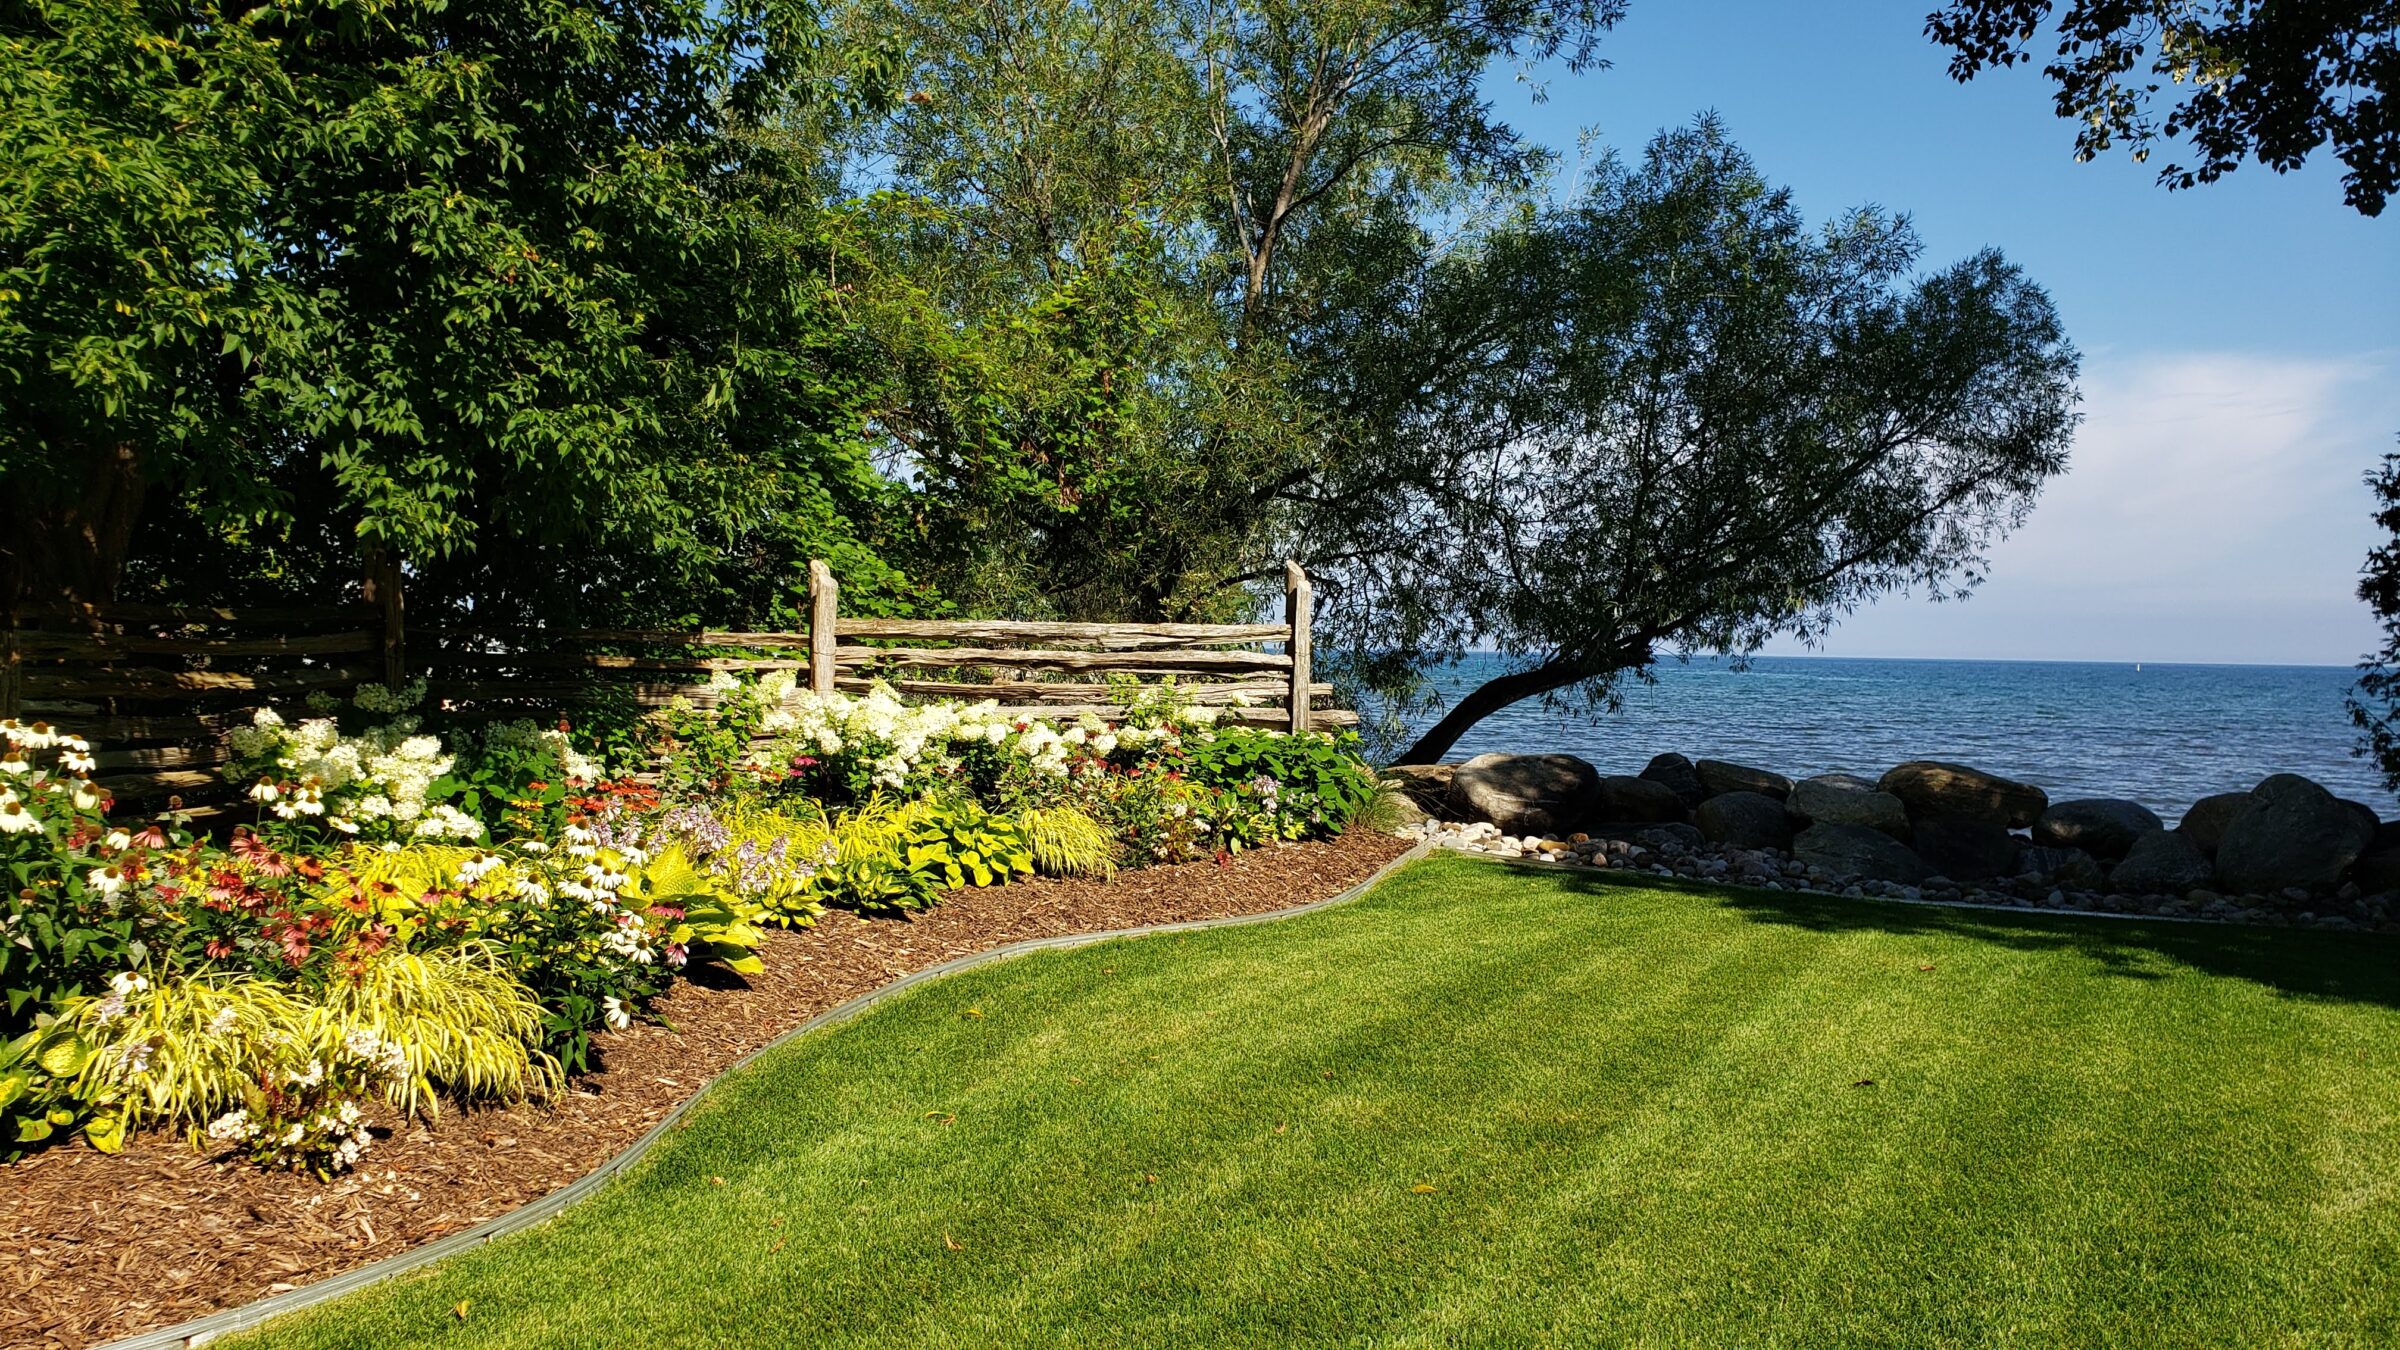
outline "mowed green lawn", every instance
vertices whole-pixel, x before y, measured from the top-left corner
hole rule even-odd
[[[2400,948],[2382,940],[2281,931],[2097,922],[1620,883],[1451,858],[1417,864],[1360,902],[1290,921],[1026,957],[941,982],[787,1049],[717,1087],[685,1128],[624,1181],[545,1228],[275,1326],[253,1343],[277,1346],[560,1346],[2360,1345],[2400,1345]]]

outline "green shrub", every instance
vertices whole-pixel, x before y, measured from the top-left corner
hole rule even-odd
[[[1355,735],[1320,733],[1288,734],[1262,728],[1224,727],[1202,736],[1187,737],[1183,743],[1184,771],[1196,783],[1244,796],[1273,818],[1272,837],[1292,839],[1338,834],[1375,798],[1376,778],[1357,752]]]

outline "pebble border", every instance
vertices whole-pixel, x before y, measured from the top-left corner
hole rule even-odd
[[[720,1082],[758,1058],[806,1034],[855,1017],[877,1003],[919,985],[975,967],[1036,952],[1070,949],[1109,941],[1263,923],[1302,915],[1355,900],[1407,865],[1430,856],[1436,845],[1423,840],[1337,895],[1295,907],[1260,913],[1030,939],[966,955],[911,973],[826,1010],[737,1059],[674,1107],[642,1136],[587,1175],[540,1198],[461,1232],[310,1284],[180,1324],[147,1331],[97,1346],[94,1350],[169,1350],[173,1347],[203,1345],[229,1333],[252,1329],[271,1319],[361,1290],[547,1221],[588,1196],[639,1159]]]

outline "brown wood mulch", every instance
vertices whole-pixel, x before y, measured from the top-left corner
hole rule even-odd
[[[909,973],[966,954],[1026,939],[1280,910],[1339,893],[1405,850],[1409,840],[1358,832],[1332,841],[1253,851],[1235,858],[1126,872],[1107,882],[1046,880],[954,895],[912,920],[866,920],[837,911],[807,930],[775,933],[762,950],[766,972],[747,981],[724,973],[680,983],[657,1007],[665,1021],[602,1039],[602,1068],[547,1103],[445,1112],[435,1125],[408,1124],[375,1144],[358,1171],[326,1183],[194,1153],[178,1134],[143,1133],[112,1157],[73,1143],[0,1168],[0,1347],[80,1347],[187,1320],[314,1281],[467,1228],[553,1191],[601,1165],[734,1060],[820,1012]]]

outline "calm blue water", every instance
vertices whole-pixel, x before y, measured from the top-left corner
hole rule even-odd
[[[1911,757],[1954,760],[2040,785],[2055,799],[2116,795],[2139,800],[2172,822],[2201,795],[2248,788],[2269,772],[2296,771],[2392,817],[2395,805],[2368,764],[2350,755],[2355,738],[2342,703],[2355,674],[2347,668],[1861,659],[1759,656],[1744,670],[1716,658],[1661,663],[1656,686],[1629,685],[1621,712],[1595,720],[1550,713],[1531,701],[1505,710],[1473,729],[1445,759],[1496,750],[1576,753],[1608,773],[1634,773],[1661,751],[1740,761],[1799,777],[1833,770],[1875,775]],[[1497,657],[1477,653],[1436,679],[1447,698],[1506,668]]]

